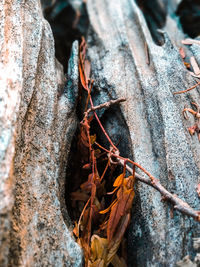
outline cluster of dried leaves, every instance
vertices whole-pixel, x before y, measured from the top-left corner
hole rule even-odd
[[[81,167],[88,171],[88,179],[80,185],[78,192],[74,192],[70,195],[78,200],[82,199],[86,202],[81,214],[79,220],[75,225],[74,232],[77,240],[84,249],[85,262],[85,266],[107,266],[112,262],[114,266],[126,266],[125,259],[118,257],[116,254],[130,220],[130,212],[134,196],[134,176],[125,177],[126,171],[125,167],[123,173],[113,180],[113,191],[109,193],[106,192],[105,187],[105,175],[109,168],[112,169],[113,163],[111,157],[108,157],[106,153],[99,149],[98,146],[102,148],[96,141],[96,135],[91,135],[90,130],[90,124],[95,117],[105,135],[109,141],[113,151],[117,151],[117,149],[110,139],[94,110],[107,107],[125,100],[121,99],[108,102],[96,107],[94,107],[92,102],[91,93],[93,82],[89,79],[90,66],[89,62],[85,60],[86,46],[84,40],[83,40],[80,46],[80,57],[79,68],[81,84],[87,94],[87,96],[84,117],[80,124],[80,132],[78,144],[80,150],[85,151],[84,156],[85,157],[84,161],[89,161]],[[102,161],[102,156],[104,161],[107,161],[105,168],[101,174],[98,168],[98,161]],[[105,201],[106,195],[110,195],[110,203],[109,207],[105,209],[106,202]],[[89,104],[91,108],[87,108]]]
[[[75,223],[74,232],[78,242],[84,250],[85,262],[85,266],[96,267],[108,266],[111,262],[113,266],[126,266],[126,257],[122,245],[120,257],[117,253],[120,245],[123,241],[124,234],[128,226],[130,219],[130,214],[134,196],[134,185],[136,179],[154,188],[160,192],[163,200],[169,201],[173,206],[177,210],[200,221],[200,212],[193,210],[189,205],[178,198],[177,196],[170,193],[160,184],[159,180],[155,178],[138,164],[126,158],[120,156],[119,151],[110,138],[104,128],[95,110],[103,108],[107,108],[111,105],[118,104],[126,99],[123,98],[109,101],[98,106],[93,105],[91,94],[93,82],[90,78],[90,63],[85,59],[86,51],[86,45],[84,39],[80,45],[79,56],[79,69],[81,85],[86,95],[85,111],[80,126],[80,134],[78,140],[78,146],[83,156],[82,162],[83,164],[82,169],[87,170],[87,180],[81,183],[79,189],[71,194],[72,201],[82,201],[84,204],[78,222]],[[95,134],[91,135],[91,122],[95,119],[110,144],[110,150],[97,143]],[[117,165],[123,166],[123,172],[117,177],[113,177],[113,171]],[[135,172],[135,167],[140,168],[148,178],[141,176]],[[107,183],[111,183],[112,187],[111,193],[108,191]],[[104,168],[99,168],[99,163],[104,161]],[[106,179],[109,171],[111,179]],[[126,172],[130,172],[130,176],[126,177]],[[132,164],[131,168],[127,163]]]

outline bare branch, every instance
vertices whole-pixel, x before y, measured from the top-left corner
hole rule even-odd
[[[172,194],[165,189],[160,183],[158,179],[154,178],[153,183],[150,179],[140,175],[139,174],[135,172],[135,178],[141,182],[142,182],[154,188],[158,191],[159,191],[162,196],[162,199],[171,203],[176,210],[180,211],[180,212],[189,216],[192,217],[199,222],[200,222],[200,211],[197,211],[192,208],[185,202],[176,196],[177,195]],[[122,166],[124,166],[124,160],[120,159],[117,159],[118,164]],[[133,171],[134,170],[130,167],[126,165],[126,167],[127,171],[131,173],[132,176]]]
[[[94,106],[90,108],[85,112],[85,116],[87,117],[90,112],[93,111],[104,108],[109,108],[111,105],[118,104],[118,103],[126,101],[126,99],[124,98],[119,98],[115,100],[111,100],[109,101],[104,103],[97,106]]]

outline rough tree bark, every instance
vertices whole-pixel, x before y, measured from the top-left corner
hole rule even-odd
[[[179,48],[183,46],[181,42],[185,35],[178,27],[176,20],[171,19],[175,16],[176,1],[154,1],[150,10],[144,10],[146,5],[142,6],[144,14],[135,1],[119,0],[113,1],[103,0],[88,0],[87,5],[90,24],[87,37],[88,49],[88,56],[92,64],[92,77],[95,81],[95,92],[93,98],[96,105],[113,98],[124,97],[128,100],[122,104],[120,110],[111,109],[102,114],[102,120],[107,130],[116,143],[120,142],[120,149],[123,156],[131,157],[159,179],[166,188],[190,204],[194,208],[199,209],[199,201],[196,188],[200,178],[200,144],[196,135],[191,137],[187,128],[195,123],[192,117],[187,121],[183,118],[182,111],[186,105],[190,107],[192,102],[200,103],[200,97],[198,88],[185,94],[173,95],[173,93],[190,87],[197,82],[186,69],[179,53]],[[132,214],[132,221],[129,228],[128,247],[128,254],[129,266],[174,266],[179,259],[188,254],[193,255],[192,238],[199,235],[199,225],[193,220],[175,212],[172,219],[170,215],[170,207],[161,201],[159,193],[143,184],[137,183],[137,195]],[[199,57],[200,45],[194,44],[190,46],[184,46],[187,55],[194,56],[200,65]],[[157,13],[157,21],[152,15]],[[161,31],[157,31],[159,27],[163,27]],[[144,16],[148,12],[146,21]]]
[[[1,53],[0,66],[1,95],[0,122],[0,266],[82,266],[82,252],[71,236],[70,222],[65,205],[64,195],[66,168],[72,138],[77,126],[76,109],[76,101],[78,93],[78,43],[74,42],[68,68],[68,82],[63,90],[65,79],[62,66],[55,60],[53,36],[49,24],[44,20],[39,0],[19,1],[10,0],[0,2],[0,49]],[[200,144],[196,135],[191,137],[187,128],[194,124],[194,118],[184,119],[182,112],[185,106],[191,107],[191,101],[200,104],[199,87],[185,94],[173,95],[173,92],[183,90],[197,83],[186,68],[178,52],[184,35],[177,25],[175,12],[178,1],[153,1],[153,8],[142,6],[143,12],[133,0],[87,0],[89,26],[86,38],[88,46],[87,55],[92,65],[91,74],[95,81],[93,96],[94,104],[97,105],[118,97],[125,97],[127,102],[99,113],[107,131],[115,143],[119,143],[120,155],[132,158],[160,180],[167,189],[180,197],[195,209],[199,209],[199,200],[195,189],[200,180]],[[195,256],[191,240],[199,235],[200,227],[194,220],[170,209],[168,204],[161,202],[160,194],[144,184],[137,183],[136,195],[128,237],[128,254],[129,266],[172,266],[186,255]],[[200,65],[200,45],[184,46],[187,56],[194,56]],[[99,132],[99,138],[105,141]],[[162,28],[161,33],[156,30]]]
[[[66,161],[72,137],[77,125],[75,110],[75,102],[78,86],[78,42],[74,43],[68,70],[69,77],[67,85],[63,93],[64,74],[62,66],[55,61],[53,36],[49,24],[43,18],[40,1],[2,1],[0,4],[1,68],[0,76],[1,84],[0,142],[1,171],[0,176],[0,266],[80,266],[82,259],[81,249],[75,242],[69,229],[70,221],[66,213],[64,198],[64,187]]]

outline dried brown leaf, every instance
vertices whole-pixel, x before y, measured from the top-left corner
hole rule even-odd
[[[93,262],[94,262],[99,259],[103,259],[105,261],[107,255],[108,241],[106,238],[102,238],[97,235],[93,235],[91,238],[91,252],[90,261]]]
[[[79,63],[79,69],[80,79],[81,83],[84,88],[84,89],[88,90],[85,77],[83,72],[82,69],[81,65]]]
[[[133,189],[129,189],[127,190],[124,186],[120,188],[117,193],[117,202],[112,206],[111,211],[108,222],[107,233],[107,237],[109,241],[111,241],[114,234],[122,216],[129,212],[132,206],[133,199],[134,197],[134,193]]]
[[[79,235],[79,230],[77,222],[75,222],[75,225],[73,231],[74,234],[78,239]]]
[[[105,267],[105,265],[104,260],[100,259],[99,259],[94,262],[93,263],[89,261],[88,266],[89,267]]]
[[[117,199],[115,199],[108,208],[105,209],[99,212],[101,214],[105,214],[110,211],[110,210],[112,207],[117,201]]]
[[[124,174],[123,173],[119,175],[115,180],[113,184],[114,187],[118,187],[122,185],[124,178]]]
[[[96,140],[96,134],[90,136],[90,140],[91,144],[94,144]]]
[[[117,232],[110,243],[108,247],[108,252],[106,264],[108,264],[110,263],[117,252],[118,249],[121,241],[125,232],[130,221],[130,214],[125,214],[127,215],[123,216],[117,229]]]
[[[114,257],[113,257],[111,262],[113,266],[122,267],[127,267],[127,265],[124,259],[122,258],[118,258],[120,257],[116,254],[115,253]]]

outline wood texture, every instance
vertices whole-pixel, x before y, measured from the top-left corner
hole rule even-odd
[[[200,166],[200,144],[196,135],[191,137],[187,128],[195,123],[192,116],[186,121],[181,113],[185,106],[191,107],[191,102],[199,103],[200,96],[198,87],[186,94],[173,95],[174,92],[186,89],[196,84],[196,80],[192,77],[185,67],[178,49],[183,46],[189,57],[194,55],[198,63],[200,63],[198,54],[200,50],[199,45],[185,46],[180,41],[184,39],[184,35],[177,25],[177,21],[173,19],[176,3],[171,1],[167,2],[156,1],[149,13],[156,13],[158,6],[163,12],[163,19],[162,30],[157,29],[160,25],[149,27],[142,11],[134,1],[117,0],[113,1],[88,0],[87,4],[90,26],[87,39],[89,59],[92,63],[92,77],[95,81],[94,85],[95,89],[93,96],[95,105],[120,97],[125,97],[127,101],[121,104],[121,110],[111,109],[102,114],[102,120],[107,130],[116,143],[120,140],[121,156],[133,156],[134,160],[140,164],[156,177],[160,179],[161,183],[170,191],[189,203],[195,209],[199,210],[199,201],[196,188],[200,178],[199,170]],[[137,195],[132,214],[132,222],[129,228],[129,236],[128,241],[129,245],[128,254],[129,266],[174,266],[177,261],[187,254],[193,255],[192,245],[192,238],[199,235],[199,225],[193,220],[170,210],[169,206],[162,202],[158,193],[144,184],[137,183]],[[155,38],[163,38],[159,46],[153,37],[152,31],[161,34]],[[131,141],[129,147],[126,140]],[[155,16],[151,15],[152,22]]]

